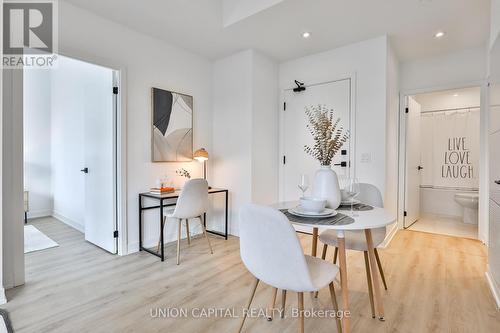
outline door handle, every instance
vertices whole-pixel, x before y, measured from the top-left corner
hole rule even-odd
[[[333,164],[333,166],[336,166],[347,167],[347,162],[345,161],[343,161],[340,163]]]
[[[86,167],[80,170],[80,171],[84,173],[88,174],[88,168]]]
[[[418,166],[417,169],[418,171],[419,169],[419,171],[423,169],[423,167],[422,166]]]
[[[498,185],[500,185],[500,180],[495,180],[494,182]]]

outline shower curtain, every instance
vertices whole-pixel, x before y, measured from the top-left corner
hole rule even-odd
[[[471,108],[471,109],[451,111],[444,111],[421,113],[421,161],[423,169],[421,175],[421,184],[424,187],[443,188],[478,189],[479,169],[479,141],[480,115],[479,108]]]

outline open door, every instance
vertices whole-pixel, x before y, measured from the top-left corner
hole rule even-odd
[[[85,105],[84,127],[85,145],[84,151],[85,163],[81,171],[85,173],[85,240],[90,242],[112,253],[117,254],[117,231],[116,199],[116,98],[113,81],[113,70],[93,65],[87,70],[92,71],[93,81],[85,90],[83,101]]]
[[[406,155],[405,200],[405,208],[404,227],[407,228],[419,219],[420,215],[420,172],[422,168],[421,165],[421,108],[420,104],[416,102],[414,98],[408,97],[406,113]]]

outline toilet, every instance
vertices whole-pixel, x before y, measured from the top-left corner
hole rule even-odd
[[[478,224],[478,213],[479,195],[476,193],[455,193],[455,201],[463,207],[463,222],[467,224]]]

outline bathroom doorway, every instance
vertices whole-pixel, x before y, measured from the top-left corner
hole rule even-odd
[[[478,239],[479,178],[480,162],[480,115],[481,87],[463,88],[410,95],[405,97],[402,121],[402,141],[404,166],[402,170],[404,174],[402,178],[404,185],[400,187],[402,193],[403,227],[406,229],[452,236]]]

